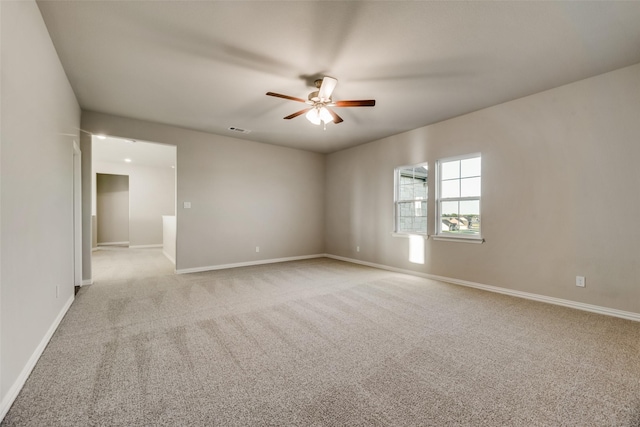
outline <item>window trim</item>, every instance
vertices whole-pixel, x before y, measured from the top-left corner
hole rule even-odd
[[[392,236],[397,237],[408,237],[412,235],[424,236],[425,240],[429,237],[428,231],[429,227],[429,217],[428,213],[429,195],[428,187],[429,179],[429,165],[427,161],[418,163],[398,166],[394,168],[394,211],[393,220],[394,222]],[[427,171],[427,197],[424,199],[415,199],[399,200],[399,174],[400,170],[410,168],[414,169],[418,167],[424,167]],[[401,202],[415,201],[420,200],[427,203],[425,215],[426,215],[426,226],[424,232],[419,232],[399,231],[399,207]]]
[[[434,240],[473,243],[483,243],[485,240],[482,234],[482,225],[478,235],[458,234],[442,230],[441,207],[443,201],[473,201],[477,200],[479,204],[480,216],[482,218],[482,154],[479,152],[443,158],[436,161],[435,173],[436,175],[436,192],[435,207],[436,211],[435,220],[435,234],[432,236]],[[461,197],[444,199],[441,197],[442,191],[442,186],[441,171],[443,163],[470,159],[480,157],[481,165],[480,183],[481,187],[480,196],[476,197]]]

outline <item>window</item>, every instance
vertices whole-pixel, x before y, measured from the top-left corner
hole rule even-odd
[[[427,234],[427,196],[428,192],[427,183],[428,168],[427,164],[419,164],[417,165],[401,167],[395,169],[395,181],[396,185],[395,192],[395,230],[397,233],[420,234]]]
[[[481,195],[481,157],[478,153],[473,155],[440,160],[437,164],[438,182],[439,180],[437,206],[438,212],[437,235],[447,237],[481,239],[480,207]]]

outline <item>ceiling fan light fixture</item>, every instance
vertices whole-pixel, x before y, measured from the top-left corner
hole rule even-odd
[[[320,125],[321,121],[319,111],[317,108],[313,108],[307,112],[305,116],[312,124],[316,125]]]
[[[323,122],[325,124],[333,121],[333,118],[329,111],[323,106],[321,107],[317,107],[313,108],[306,113],[306,117],[311,123],[315,125],[319,125]]]
[[[325,124],[333,121],[333,118],[329,111],[324,107],[320,107],[319,112],[320,120],[324,122]]]

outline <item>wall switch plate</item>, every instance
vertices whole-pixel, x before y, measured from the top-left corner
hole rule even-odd
[[[187,209],[191,208],[191,202],[184,202],[183,204],[183,208]]]
[[[59,287],[60,286],[56,285],[56,298],[59,298]]]
[[[585,277],[583,276],[576,276],[576,286],[579,287],[585,287]]]
[[[260,250],[259,246],[255,246],[257,247],[255,249],[256,253],[260,252]]]
[[[356,249],[357,252],[360,252],[360,246],[357,246]]]

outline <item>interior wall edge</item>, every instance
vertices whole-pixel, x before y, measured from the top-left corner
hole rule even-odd
[[[71,295],[51,325],[39,344],[34,351],[24,367],[0,403],[0,421],[4,418],[26,382],[59,325],[74,301],[75,296]]]

